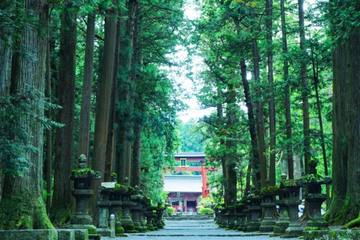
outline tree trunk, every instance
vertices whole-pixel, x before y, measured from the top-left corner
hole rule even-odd
[[[265,150],[265,130],[264,121],[263,100],[259,99],[256,102],[256,110],[257,108],[256,114],[257,118],[256,122],[257,132],[258,145],[259,163],[260,182],[260,186],[263,187],[266,185],[267,173]],[[255,84],[257,84],[257,88],[256,92],[257,98],[261,98],[262,94],[260,75],[260,62],[259,64],[260,59],[258,47],[256,38],[252,43],[253,60],[254,68],[253,66]],[[255,168],[254,171],[258,171]]]
[[[235,138],[230,134],[232,130],[237,122],[236,117],[237,106],[236,103],[236,91],[233,84],[229,84],[228,87],[227,97],[226,101],[227,105],[226,110],[226,127],[227,133],[225,141],[226,151],[225,155],[225,159],[226,179],[225,177],[226,183],[225,193],[226,197],[225,205],[228,206],[232,205],[236,203],[237,197],[237,184],[236,163],[235,161],[236,157],[236,149],[237,143],[236,145]]]
[[[305,35],[304,16],[304,0],[298,0],[299,23],[299,27],[300,47],[302,57],[300,61],[300,77],[302,85],[302,92],[303,126],[303,131],[304,143],[303,147],[304,153],[304,162],[305,174],[308,174],[308,164],[311,159],[310,131],[309,108],[308,95],[309,97],[309,90],[307,80],[307,64],[306,41]]]
[[[131,149],[132,141],[132,123],[133,101],[132,97],[133,85],[131,76],[133,59],[133,46],[136,15],[138,10],[138,0],[131,0],[127,2],[128,12],[128,19],[126,22],[122,21],[120,23],[120,29],[125,29],[125,31],[121,33],[121,46],[123,46],[120,51],[119,71],[123,73],[119,75],[118,104],[122,105],[123,109],[118,110],[116,121],[119,127],[117,133],[118,145],[116,148],[117,153],[116,156],[118,178],[121,183],[126,184],[130,184],[131,166],[131,157],[132,153]],[[123,17],[126,14],[122,13]]]
[[[0,97],[8,94],[9,92],[11,76],[12,51],[11,42],[12,36],[8,36],[6,41],[1,38],[0,39]]]
[[[92,168],[97,171],[101,172],[101,178],[104,179],[105,162],[106,154],[106,150],[108,134],[108,128],[110,113],[111,99],[111,95],[113,83],[114,67],[115,56],[116,38],[116,27],[117,17],[114,10],[105,17],[105,34],[104,51],[102,65],[102,76],[99,85],[97,97],[96,116],[95,126],[94,149],[94,158],[92,162]]]
[[[82,99],[80,115],[79,143],[79,148],[78,155],[84,154],[89,160],[89,151],[90,131],[89,133],[90,127],[90,119],[91,97],[92,92],[91,89],[91,85],[93,78],[93,66],[94,50],[95,28],[95,21],[96,19],[95,14],[89,14],[87,18],[86,44],[85,52],[84,75],[82,91]]]
[[[294,179],[294,161],[293,157],[292,136],[291,111],[290,89],[289,72],[288,50],[287,35],[286,19],[285,0],[280,0],[281,14],[281,20],[282,40],[283,62],[283,78],[285,83],[284,88],[284,100],[285,118],[286,140],[286,154],[288,173],[288,179]]]
[[[319,74],[317,61],[315,58],[314,54],[314,50],[312,48],[311,52],[312,58],[313,78],[313,85],[314,83],[316,101],[317,111],[319,123],[320,133],[320,142],[322,150],[324,168],[324,172],[325,176],[328,176],[328,163],[325,144],[324,129],[323,124],[321,103],[319,93]],[[330,187],[328,184],[326,187],[326,192],[329,199],[330,197]],[[328,206],[328,201],[327,204]]]
[[[134,127],[134,141],[132,157],[132,167],[131,182],[131,186],[136,187],[136,186],[140,187],[140,183],[141,163],[141,138],[142,126],[140,121],[136,121]]]
[[[118,98],[118,91],[117,93],[118,85],[118,81],[117,83],[119,68],[119,53],[121,45],[120,42],[120,31],[119,27],[120,23],[118,20],[117,27],[116,43],[115,56],[114,70],[113,79],[113,86],[111,94],[111,101],[109,121],[108,128],[108,134],[106,154],[105,171],[104,177],[105,181],[111,181],[111,175],[115,168],[116,146],[115,142],[116,132],[116,101]]]
[[[267,56],[268,78],[270,95],[269,104],[269,120],[270,142],[270,148],[269,171],[269,185],[276,185],[276,119],[275,104],[274,89],[273,64],[273,60],[272,31],[273,23],[272,25],[273,17],[273,0],[266,0],[266,30],[267,52]]]
[[[254,185],[258,190],[260,187],[260,182],[259,161],[259,157],[257,141],[256,128],[256,122],[254,114],[253,103],[251,97],[249,83],[247,79],[247,72],[245,59],[242,58],[240,61],[241,73],[242,83],[244,91],[245,101],[248,110],[247,115],[248,113],[248,123],[251,140],[251,159],[250,163],[248,167],[248,173],[250,168],[253,170],[253,174],[252,180]],[[246,190],[249,191],[250,189],[250,175],[246,182]]]
[[[358,27],[350,32],[348,38],[337,44],[333,54],[334,64],[333,69],[334,73],[333,92],[334,98],[333,102],[334,106],[333,117],[333,156],[332,175],[333,181],[333,196],[329,211],[328,218],[329,222],[338,224],[342,224],[354,218],[358,217],[359,213],[360,197],[360,189],[359,184],[354,184],[360,180],[360,172],[359,170],[360,160],[359,156],[360,152],[359,143],[360,127],[359,123],[360,115],[360,105],[359,107],[360,96],[358,90],[360,86],[360,28]],[[346,3],[339,3],[333,6],[337,7],[334,11],[338,9],[344,9]],[[334,23],[334,27],[338,27]],[[338,22],[338,19],[333,21]]]
[[[27,113],[21,113],[21,117],[17,123],[29,134],[26,138],[25,145],[30,145],[37,151],[31,151],[24,149],[19,154],[19,159],[26,159],[28,166],[24,168],[21,175],[17,175],[9,172],[5,174],[5,178],[3,196],[0,206],[1,217],[0,224],[0,229],[39,228],[52,228],[52,225],[47,216],[45,205],[41,196],[42,192],[43,172],[43,128],[41,122],[31,114]],[[18,72],[18,78],[14,87],[15,93],[21,96],[29,101],[31,112],[41,119],[44,115],[44,109],[45,69],[47,42],[46,35],[39,34],[39,30],[34,26],[42,26],[45,30],[48,26],[48,7],[45,1],[33,0],[26,0],[23,6],[17,6],[23,8],[28,20],[31,19],[34,23],[25,23],[21,30],[20,40],[21,44],[19,59]]]
[[[44,178],[46,185],[46,203],[47,211],[50,211],[52,198],[52,187],[53,165],[53,133],[52,129],[46,129],[46,145],[45,153],[46,155],[44,165]],[[51,50],[50,41],[47,45],[46,64],[46,80],[45,95],[47,99],[51,102],[52,96],[52,88],[51,65]],[[46,113],[48,119],[52,120],[52,109],[48,109]],[[48,34],[49,37],[49,31]]]
[[[223,121],[223,103],[218,100],[221,98],[221,90],[217,81],[217,99],[218,97],[217,104],[217,125],[220,127],[222,127]],[[223,156],[220,160],[221,164],[222,171],[223,177],[222,185],[223,187],[223,192],[224,202],[225,202],[229,201],[226,199],[227,197],[225,194],[225,189],[227,189],[226,173],[225,160]],[[222,137],[220,140],[220,144],[221,146],[224,145],[224,141]]]
[[[73,160],[73,138],[74,116],[75,84],[76,54],[77,28],[76,20],[77,18],[75,3],[71,0],[67,0],[64,7],[61,18],[60,60],[59,67],[59,82],[56,88],[56,95],[58,100],[58,104],[62,107],[59,112],[57,121],[65,125],[56,131],[55,146],[55,159],[54,192],[51,211],[52,218],[58,223],[62,223],[69,220],[72,209],[72,198],[70,189],[71,189],[70,177]]]

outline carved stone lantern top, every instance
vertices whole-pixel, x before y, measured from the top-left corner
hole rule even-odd
[[[88,167],[87,158],[85,155],[86,154],[82,154],[79,156],[78,163],[78,168],[83,169]]]

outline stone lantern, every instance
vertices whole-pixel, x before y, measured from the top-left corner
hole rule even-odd
[[[71,224],[89,225],[93,223],[93,220],[89,213],[89,202],[91,198],[94,194],[94,192],[91,188],[94,180],[99,178],[97,173],[89,168],[88,168],[86,156],[82,154],[79,158],[79,163],[77,169],[73,170],[71,177],[72,181],[73,179],[74,187],[72,193],[75,199],[75,213],[71,220]]]

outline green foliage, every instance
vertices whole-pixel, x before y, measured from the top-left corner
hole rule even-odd
[[[198,211],[200,215],[205,215],[210,216],[214,214],[214,210],[210,208],[204,207],[200,207]]]
[[[178,128],[179,135],[180,141],[180,151],[183,152],[204,152],[204,141],[203,136],[200,131],[201,129],[201,125],[193,120],[190,121],[185,123],[179,123]]]
[[[97,171],[92,170],[94,169],[88,168],[78,168],[80,169],[76,169],[72,170],[72,176],[75,177],[99,177],[100,175],[101,174]]]
[[[30,133],[19,124],[19,122],[22,116],[31,115],[31,102],[32,100],[31,95],[16,95],[14,96],[8,96],[0,97],[0,123],[1,121],[0,130],[0,162],[3,167],[4,174],[9,173],[15,175],[20,175],[29,167],[27,158],[25,157],[27,152],[32,152],[37,151],[28,143],[31,137]]]
[[[263,187],[260,192],[262,194],[276,194],[278,192],[279,188],[279,186],[277,185],[273,186],[271,186]]]
[[[167,207],[166,210],[167,216],[173,216],[175,213],[175,209],[172,207]]]

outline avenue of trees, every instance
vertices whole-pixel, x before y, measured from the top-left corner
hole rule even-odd
[[[109,181],[115,176],[120,184],[139,188],[156,204],[162,202],[162,169],[169,164],[175,145],[176,112],[181,106],[174,93],[173,80],[168,78],[160,66],[173,64],[165,56],[184,40],[181,31],[186,32],[183,17],[183,1],[143,0],[65,0],[61,1],[35,0],[5,0],[0,3],[0,229],[51,228],[53,224],[62,224],[69,221],[74,203],[71,193],[71,172],[76,169],[79,156],[83,154],[87,159],[90,169],[99,172],[102,181]]]
[[[259,192],[270,188],[280,181],[280,176],[285,173],[289,180],[309,176],[309,164],[316,162],[319,176],[332,176],[334,187],[326,189],[329,199],[327,219],[330,223],[342,224],[358,217],[360,200],[359,184],[353,184],[359,181],[359,103],[359,26],[360,22],[359,1],[339,1],[269,0],[263,1],[251,0],[204,1],[202,8],[202,15],[197,24],[197,33],[194,37],[206,67],[202,73],[203,88],[197,96],[205,107],[213,107],[217,111],[202,120],[207,140],[206,152],[211,166],[222,166],[222,174],[213,176],[212,180],[218,191],[217,201],[224,201],[225,206],[230,206],[249,192]]]

